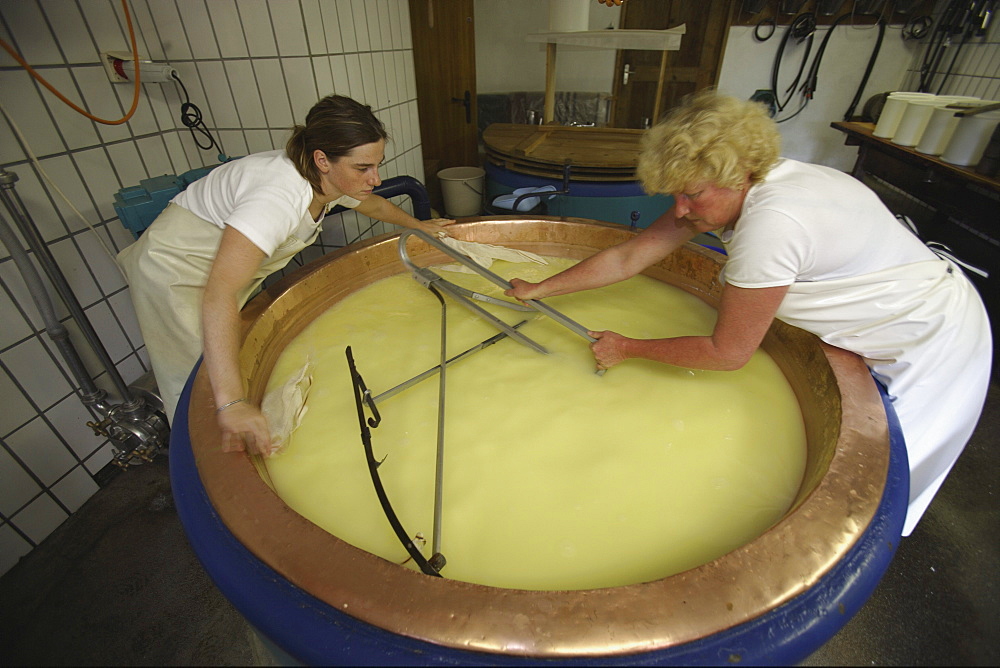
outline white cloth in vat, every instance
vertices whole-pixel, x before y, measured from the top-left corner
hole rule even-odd
[[[452,238],[445,235],[439,235],[440,240],[449,247],[467,256],[479,265],[485,268],[489,268],[495,260],[502,260],[515,263],[530,262],[541,264],[548,264],[545,259],[531,252],[483,243],[465,241]],[[474,274],[473,270],[459,263],[453,263],[438,268],[453,271]]]
[[[267,420],[270,431],[271,447],[268,454],[272,455],[285,448],[294,432],[300,425],[308,409],[307,401],[313,378],[311,364],[307,361],[305,365],[282,385],[269,390],[264,396],[261,402],[261,412]]]
[[[976,289],[955,263],[937,256],[897,221],[876,195],[852,177],[829,168],[783,159],[762,182],[749,189],[737,227],[721,235],[729,255],[723,278],[732,285],[748,288],[791,286],[777,313],[777,318],[811,332],[832,345],[858,353],[888,389],[905,438],[910,471],[910,500],[902,535],[910,534],[966,445],[981,414],[991,371],[992,341],[988,317]]]

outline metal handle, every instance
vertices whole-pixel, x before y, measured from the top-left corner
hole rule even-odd
[[[466,119],[467,124],[472,124],[471,103],[471,92],[467,89],[464,94],[463,98],[458,98],[452,97],[450,101],[461,103],[465,107]]]
[[[623,71],[622,85],[627,85],[630,75],[634,73],[634,71],[629,64],[625,64]]]
[[[965,108],[960,111],[958,111],[953,115],[960,118],[975,115],[986,112],[1000,110],[1000,103],[995,103],[972,108]],[[949,105],[949,108],[962,108],[957,105]]]

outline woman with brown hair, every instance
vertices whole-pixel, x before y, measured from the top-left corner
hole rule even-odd
[[[324,215],[336,204],[375,219],[437,235],[450,220],[420,221],[372,191],[382,182],[377,171],[383,159],[388,134],[369,106],[336,94],[319,100],[308,113],[305,124],[295,126],[286,148],[254,154],[221,165],[180,192],[136,242],[117,256],[129,280],[131,296],[167,415],[171,419],[190,372],[202,353],[211,383],[225,450],[250,450],[264,455],[270,446],[268,424],[258,407],[248,403],[238,364],[239,311],[267,276],[280,269],[319,236]]]
[[[910,502],[902,535],[910,534],[965,446],[978,421],[989,384],[992,350],[989,320],[977,291],[952,258],[937,255],[901,224],[872,191],[851,176],[831,168],[780,158],[780,133],[762,105],[706,91],[689,98],[646,134],[637,172],[647,192],[673,194],[676,204],[642,233],[536,285],[515,278],[506,294],[521,299],[535,299],[604,286],[636,275],[700,233],[717,232],[729,256],[721,274],[723,285],[717,322],[711,335],[658,339],[634,339],[611,331],[591,332],[597,367],[608,368],[633,357],[694,369],[729,370],[741,368],[759,346],[774,317],[811,332],[830,344],[857,353],[887,390],[905,436],[910,472]]]

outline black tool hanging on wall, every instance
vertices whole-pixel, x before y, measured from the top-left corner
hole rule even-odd
[[[950,63],[935,92],[940,93],[951,74],[963,46],[973,37],[981,37],[986,34],[995,12],[996,0],[951,0],[943,12],[935,28],[921,64],[918,92],[931,92],[935,78],[941,73],[939,68],[948,49],[955,48]],[[958,44],[953,42],[958,37]]]
[[[811,51],[816,26],[814,13],[806,12],[795,17],[789,25],[783,36],[778,48],[772,68],[771,79],[771,88],[778,114],[784,110],[791,101],[799,87],[799,83],[806,68]],[[781,62],[786,46],[791,38],[795,38],[799,44],[805,43],[805,50],[799,65],[798,71],[792,82],[785,91],[786,95],[783,100],[778,91],[778,84]],[[801,112],[805,106],[805,102],[793,115],[777,121],[781,122],[789,119]]]
[[[812,99],[818,86],[818,73],[829,40],[834,30],[841,22],[858,14],[854,11],[842,15],[831,23],[800,87],[799,83],[809,58],[816,27],[815,15],[807,12],[799,15],[791,22],[782,39],[772,68],[771,91],[778,112],[782,111],[791,101],[797,89],[802,97],[802,102],[798,109],[786,117],[775,119],[778,123],[788,121],[801,113]],[[796,76],[792,83],[786,90],[787,95],[783,101],[777,91],[781,60],[788,40],[794,36],[799,42],[806,41],[806,48]],[[848,120],[852,117],[872,71],[883,41],[886,27],[886,21],[879,15],[876,22],[879,31],[878,36],[861,81],[855,94],[844,116],[844,120]]]

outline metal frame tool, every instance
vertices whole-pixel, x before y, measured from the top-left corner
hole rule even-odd
[[[539,311],[590,342],[595,340],[584,327],[538,300],[526,300],[524,304],[498,299],[470,290],[448,281],[430,269],[416,265],[409,256],[406,246],[408,238],[414,235],[505,290],[512,287],[508,281],[478,264],[470,258],[420,230],[409,229],[400,234],[399,245],[400,258],[419,283],[430,290],[441,303],[440,363],[434,367],[378,395],[373,395],[357,370],[350,346],[346,351],[354,392],[360,428],[369,470],[380,504],[396,535],[414,561],[425,574],[439,577],[446,560],[441,551],[441,530],[443,511],[444,435],[446,367],[507,336],[541,353],[549,353],[544,347],[516,330],[528,321],[522,321],[512,326],[498,319],[475,302],[489,303],[519,311]],[[375,403],[389,398],[435,374],[439,374],[439,388],[435,488],[433,518],[432,555],[429,559],[424,557],[402,525],[392,507],[377,470],[381,463],[374,457],[370,429],[378,427],[382,420]],[[446,293],[463,306],[501,330],[498,334],[449,359],[446,354],[447,308],[442,293]],[[366,419],[365,406],[371,411],[372,416]]]
[[[488,269],[481,266],[470,258],[424,232],[416,229],[406,229],[399,235],[399,252],[402,262],[412,273],[415,279],[426,287],[434,286],[455,299],[458,303],[486,320],[515,340],[539,352],[547,354],[547,349],[495,317],[470,299],[481,301],[519,310],[534,310],[554,320],[591,343],[597,340],[590,336],[586,328],[539,300],[525,300],[522,304],[498,299],[470,291],[445,279],[430,269],[416,265],[409,256],[406,245],[410,236],[416,236],[428,244],[452,258],[498,286],[506,290],[513,287],[508,281]]]

